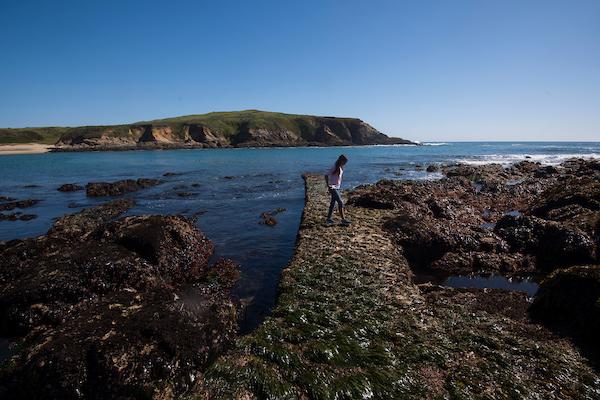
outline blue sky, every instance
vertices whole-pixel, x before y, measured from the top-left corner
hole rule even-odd
[[[256,109],[294,113],[359,117],[389,135],[425,141],[476,140],[600,140],[600,1],[483,1],[281,1],[53,1],[1,0],[0,13],[0,127],[111,124],[214,111]]]

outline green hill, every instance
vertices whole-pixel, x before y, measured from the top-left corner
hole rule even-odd
[[[55,144],[62,150],[98,150],[140,148],[223,147],[273,146],[330,145],[405,144],[412,142],[402,139],[388,137],[359,119],[288,114],[255,110],[228,112],[216,112],[137,122],[130,124],[104,126],[63,127],[0,129],[0,143],[34,143]]]

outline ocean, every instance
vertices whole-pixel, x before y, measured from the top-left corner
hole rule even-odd
[[[496,163],[507,164],[526,159],[547,164],[557,164],[571,157],[600,158],[600,142],[454,142],[450,143],[427,143],[422,146],[378,146],[311,148],[267,148],[62,153],[0,156],[0,195],[23,199],[32,198],[42,200],[37,205],[21,211],[28,214],[36,214],[38,218],[28,221],[0,221],[0,240],[6,240],[43,235],[57,217],[105,202],[108,198],[87,198],[84,191],[65,193],[55,190],[63,183],[85,184],[94,181],[112,181],[131,178],[161,178],[165,183],[125,196],[135,198],[137,205],[127,214],[169,214],[198,215],[197,226],[215,243],[217,256],[232,258],[241,265],[242,277],[235,291],[236,296],[249,305],[241,327],[242,332],[252,329],[267,315],[274,303],[280,272],[292,255],[303,206],[304,190],[301,174],[305,172],[324,172],[342,152],[350,160],[345,170],[343,188],[348,189],[360,184],[371,183],[381,179],[440,179],[440,172],[429,173],[424,169],[431,164],[447,164],[459,162],[474,164]],[[278,224],[273,227],[260,224],[260,213],[285,207],[276,217]],[[177,173],[163,178],[166,172]]]

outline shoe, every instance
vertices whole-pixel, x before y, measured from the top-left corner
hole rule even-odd
[[[349,226],[351,223],[351,221],[345,219],[341,221],[340,225],[347,226]]]
[[[330,226],[334,224],[334,221],[331,219],[327,219],[326,221],[326,225]]]

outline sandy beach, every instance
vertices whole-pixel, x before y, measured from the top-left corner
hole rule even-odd
[[[44,153],[49,151],[53,146],[49,145],[34,143],[24,143],[22,144],[0,144],[0,155],[28,154]]]

